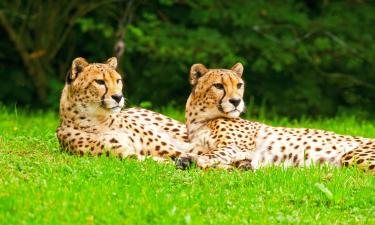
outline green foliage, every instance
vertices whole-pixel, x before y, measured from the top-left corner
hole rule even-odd
[[[375,4],[369,1],[278,1],[274,0],[268,1],[259,0],[249,1],[215,1],[211,0],[197,1],[160,0],[140,2],[133,10],[131,23],[124,32],[125,54],[121,61],[121,69],[126,77],[126,93],[134,104],[148,100],[155,106],[161,106],[173,100],[182,108],[190,91],[187,77],[190,66],[194,63],[200,62],[212,67],[229,67],[240,60],[245,66],[244,78],[247,82],[246,99],[253,99],[254,113],[259,113],[259,106],[263,104],[278,114],[298,117],[304,114],[315,115],[334,115],[342,108],[354,108],[366,111],[372,116],[375,111],[375,30],[372,29],[374,22]],[[61,85],[55,85],[56,81],[63,82],[64,73],[74,56],[84,56],[93,61],[102,61],[111,56],[118,35],[119,21],[125,10],[123,3],[103,1],[101,6],[94,9],[73,21],[65,22],[74,24],[72,31],[52,63],[53,69],[48,72],[49,82],[50,104],[56,106]],[[20,60],[16,56],[9,60],[9,55],[17,55],[12,46],[5,44],[8,40],[5,31],[0,29],[0,59],[8,62],[0,67],[0,77],[12,78],[1,84],[0,100],[8,102],[33,103],[36,99],[35,85],[30,83]],[[57,22],[55,26],[65,26]]]
[[[83,33],[90,32],[98,32],[103,36],[106,38],[109,38],[113,36],[114,35],[114,31],[113,27],[107,25],[107,24],[96,21],[95,22],[93,18],[81,18],[77,20],[77,23]]]
[[[55,134],[58,118],[56,113],[29,113],[24,111],[8,110],[0,107],[0,220],[7,224],[235,224],[317,224],[354,224],[374,224],[375,198],[375,178],[371,175],[355,169],[339,169],[323,167],[293,169],[267,168],[252,172],[210,170],[205,172],[195,168],[188,171],[177,171],[173,165],[162,165],[151,161],[139,162],[131,159],[119,160],[115,158],[79,157],[60,152]],[[352,117],[317,121],[303,120],[297,121],[283,120],[267,122],[276,125],[281,125],[325,128],[345,134],[362,135],[369,137],[375,137],[374,123],[359,121]],[[166,115],[180,118],[180,113],[170,106],[162,111]]]

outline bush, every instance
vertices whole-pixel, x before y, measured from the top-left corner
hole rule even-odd
[[[37,82],[32,83],[26,67],[5,29],[0,30],[0,59],[7,61],[0,70],[2,80],[0,97],[1,101],[45,105],[56,107],[64,75],[74,57],[83,56],[93,61],[103,61],[113,54],[113,47],[117,41],[118,31],[123,33],[126,46],[125,53],[121,61],[121,69],[126,75],[126,91],[132,102],[151,101],[154,106],[160,106],[172,101],[179,105],[183,106],[189,93],[188,70],[193,63],[201,62],[210,67],[229,67],[240,60],[245,66],[244,78],[247,82],[246,96],[255,106],[255,113],[261,105],[281,115],[298,116],[305,114],[312,115],[335,115],[340,108],[359,109],[371,113],[375,111],[375,51],[373,22],[374,4],[366,1],[262,1],[258,0],[250,1],[195,1],[159,0],[161,1],[142,2],[131,8],[129,12],[128,4],[104,1],[102,5],[72,19],[68,16],[63,20],[57,20],[53,26],[62,27],[73,24],[67,38],[60,43],[61,49],[43,65],[50,66],[44,72],[47,81],[45,85],[47,100],[41,98],[36,88]],[[2,10],[1,13],[11,19],[13,27],[28,17],[17,17],[18,13]],[[119,29],[119,25],[125,26],[120,20],[126,12],[131,23],[124,29]],[[49,46],[55,44],[52,38],[46,38]],[[37,47],[28,50],[35,55],[38,51]],[[26,25],[31,27],[35,21],[31,20]],[[51,34],[44,32],[40,39]],[[41,58],[49,56],[47,51]],[[26,7],[17,10],[27,11]]]

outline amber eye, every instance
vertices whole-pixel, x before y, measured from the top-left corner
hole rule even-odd
[[[238,83],[237,86],[238,90],[239,89],[243,86],[243,83]]]
[[[212,85],[214,86],[214,87],[220,90],[224,90],[224,86],[220,83],[216,83]]]
[[[101,79],[96,79],[95,82],[100,85],[105,85],[105,81]]]

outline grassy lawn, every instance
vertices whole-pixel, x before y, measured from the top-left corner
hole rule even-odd
[[[55,134],[59,118],[53,113],[34,113],[29,115],[24,112],[0,108],[0,224],[268,224],[272,223],[291,224],[375,224],[375,177],[353,169],[338,169],[323,167],[307,169],[292,169],[268,168],[253,172],[245,172],[237,171],[229,172],[217,170],[202,171],[198,169],[183,171],[175,170],[173,165],[159,165],[152,161],[138,162],[134,160],[120,160],[113,158],[78,157],[60,152]],[[307,120],[293,121],[282,119],[266,122],[275,125],[310,127],[333,130],[339,133],[375,137],[375,122],[357,122],[354,117],[312,121]],[[182,115],[170,108],[164,112],[180,120]]]

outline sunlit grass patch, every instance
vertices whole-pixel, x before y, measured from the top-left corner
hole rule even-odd
[[[264,224],[277,223],[288,224],[292,223],[323,224],[375,224],[375,177],[352,168],[343,169],[324,167],[283,169],[276,167],[263,168],[254,172],[211,170],[203,171],[195,168],[187,171],[176,170],[173,165],[161,165],[149,160],[142,162],[134,160],[121,160],[110,157],[77,157],[60,151],[55,134],[59,119],[55,113],[29,113],[1,108],[0,117],[0,224],[197,224]],[[283,119],[265,122],[275,125],[329,129],[340,133],[375,137],[374,122],[358,122],[354,117],[334,119],[308,120],[290,121]],[[181,112],[170,109],[163,111],[181,120]]]

